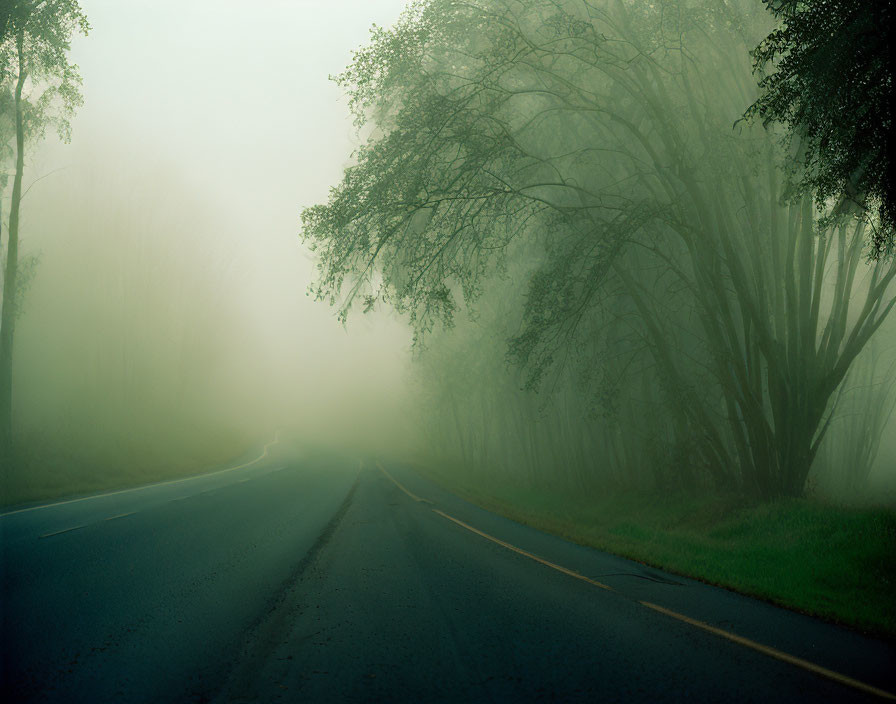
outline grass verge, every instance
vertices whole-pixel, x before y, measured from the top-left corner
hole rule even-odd
[[[621,491],[583,495],[509,485],[486,479],[430,467],[420,469],[424,474],[469,501],[514,520],[577,542],[845,625],[892,640],[896,637],[896,512],[892,508],[843,506],[810,499],[790,499],[751,505],[736,497],[715,496],[705,497]]]
[[[41,438],[31,437],[21,438],[17,445],[12,468],[3,468],[0,505],[5,507],[132,487],[201,473],[224,465],[247,451],[253,441],[239,433],[221,429],[206,429],[184,428],[178,432],[152,433],[141,435],[106,437],[103,442],[93,442],[86,438],[71,438],[66,442],[57,442],[55,437]]]

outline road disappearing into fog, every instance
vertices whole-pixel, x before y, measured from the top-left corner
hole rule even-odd
[[[257,461],[248,456],[238,468],[183,480],[2,514],[3,687],[8,702],[57,702],[620,701],[869,701],[894,691],[896,651],[892,645],[756,601],[546,535],[470,505],[405,467],[351,457],[290,455],[284,444],[272,444]]]

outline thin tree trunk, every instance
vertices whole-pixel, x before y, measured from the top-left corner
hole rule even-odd
[[[25,78],[24,54],[23,49],[24,31],[20,30],[17,37],[18,67],[18,77],[15,90],[16,146],[16,164],[9,219],[6,271],[4,276],[2,310],[0,314],[0,458],[5,466],[9,466],[12,452],[12,370],[14,333],[16,310],[16,292],[18,261],[18,242],[19,218],[24,162],[24,132],[22,108],[22,90]]]

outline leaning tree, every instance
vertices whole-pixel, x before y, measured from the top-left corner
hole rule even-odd
[[[756,96],[748,52],[764,32],[762,7],[743,0],[643,4],[614,0],[431,0],[415,3],[392,30],[377,29],[339,81],[348,90],[358,122],[376,127],[327,203],[303,212],[304,235],[321,256],[315,294],[347,311],[359,297],[370,307],[380,299],[407,313],[417,332],[424,335],[438,320],[450,321],[461,298],[475,303],[484,277],[501,265],[509,246],[523,242],[544,252],[525,283],[524,327],[510,342],[510,354],[538,379],[583,335],[601,334],[593,323],[614,297],[624,296],[634,311],[629,323],[643,337],[673,405],[678,432],[693,439],[693,461],[718,485],[768,496],[800,494],[830,420],[830,400],[852,363],[894,304],[894,262],[866,263],[864,221],[845,209],[821,222],[809,196],[782,202],[780,139],[759,127],[734,123]],[[683,301],[700,340],[702,376],[682,351],[668,308]]]

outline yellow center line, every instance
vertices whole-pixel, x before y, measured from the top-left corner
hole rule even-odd
[[[432,502],[426,499],[419,497],[407,489],[388,472],[384,468],[378,461],[376,465],[385,476],[407,495],[415,501],[423,503],[432,504]]]
[[[606,590],[614,591],[612,587],[592,579],[572,570],[556,564],[490,535],[472,526],[437,509],[430,509],[434,512],[472,532],[505,548],[522,555],[569,576]]]
[[[758,652],[847,686],[885,699],[896,700],[896,695],[784,652],[657,605],[646,601],[637,601],[643,606]],[[571,577],[608,591],[615,591],[613,588],[555,563],[551,562],[482,531],[436,508],[431,508],[433,512],[454,523],[494,543]],[[387,472],[378,461],[377,466],[383,474],[414,501],[432,504],[429,500],[419,497],[411,492]]]
[[[696,627],[757,651],[766,655],[809,671],[837,682],[886,699],[896,700],[896,695],[825,668],[808,661],[759,643],[657,605],[643,601],[638,601],[641,605]]]

